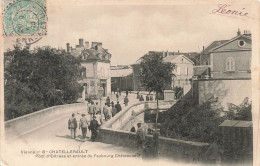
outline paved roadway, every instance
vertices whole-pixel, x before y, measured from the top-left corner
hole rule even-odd
[[[67,127],[67,123],[69,116],[60,119],[50,124],[46,124],[46,125],[30,133],[23,135],[18,138],[11,141],[7,141],[6,145],[4,147],[4,155],[2,155],[2,165],[19,166],[24,165],[29,166],[48,165],[52,165],[56,166],[61,165],[63,166],[68,165],[89,165],[93,166],[98,165],[123,165],[129,163],[132,165],[138,164],[145,165],[158,165],[162,164],[164,165],[173,164],[173,161],[166,160],[146,161],[142,160],[141,156],[136,155],[135,151],[127,148],[119,147],[114,145],[101,143],[102,142],[92,142],[88,140],[81,140],[81,132],[79,129],[77,132],[77,139],[70,139],[70,133]],[[67,153],[66,150],[74,150],[74,153]],[[79,120],[81,111],[79,114],[76,114],[76,118]],[[134,100],[133,97],[137,97],[133,95],[134,96],[130,97],[130,102]],[[76,154],[77,150],[82,150],[82,153],[77,153]],[[87,136],[90,137],[90,133],[88,130]],[[54,158],[51,158],[51,156],[58,155]],[[60,150],[58,153],[54,153],[55,151]],[[32,154],[23,154],[26,152]],[[38,154],[33,154],[33,151],[37,153]],[[69,156],[70,154],[76,156]]]

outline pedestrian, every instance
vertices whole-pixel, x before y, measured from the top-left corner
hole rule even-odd
[[[101,116],[101,112],[99,111],[98,111],[95,116],[96,116],[96,120],[97,120],[99,125],[101,125],[103,120]]]
[[[120,104],[118,100],[117,103],[115,106],[116,110],[117,108],[117,113],[119,113],[122,109]]]
[[[119,100],[119,94],[117,92],[116,96],[118,102]]]
[[[212,143],[210,145],[205,154],[206,154],[207,160],[209,165],[210,164],[221,164],[221,158],[223,151],[220,146],[220,142],[218,139],[216,140]]]
[[[149,101],[149,95],[147,93],[146,97],[146,101]]]
[[[107,106],[110,106],[110,100],[109,95],[106,100]]]
[[[111,108],[109,104],[108,106],[108,109],[107,120],[110,120],[112,117],[112,106]]]
[[[103,108],[103,112],[105,119],[105,121],[109,120],[107,119],[108,115],[108,107],[106,102],[105,105]]]
[[[158,153],[159,143],[159,135],[160,135],[158,130],[156,129],[153,133],[153,138],[152,143],[153,149],[152,147],[153,151],[152,149],[153,156],[154,158],[158,157]]]
[[[87,130],[88,124],[87,117],[86,119],[85,114],[82,114],[82,116],[79,123],[79,129],[83,130],[82,131],[82,138],[85,139],[86,139]]]
[[[150,101],[153,101],[153,95],[150,95]]]
[[[126,90],[126,96],[128,96],[128,90]]]
[[[127,94],[124,99],[124,102],[125,106],[128,106],[129,98],[128,100]]]
[[[91,118],[94,116],[95,110],[94,102],[92,100],[90,107],[89,105],[89,109],[88,113],[89,113]]]
[[[113,105],[112,108],[112,116],[113,118],[116,114],[117,112],[117,108],[116,110],[115,105]]]
[[[94,141],[96,140],[97,136],[97,132],[99,125],[97,119],[96,121],[96,116],[93,116],[93,118],[90,123],[89,128],[90,131],[91,129],[91,141],[95,142]]]
[[[143,154],[143,151],[145,147],[146,133],[142,127],[141,128],[141,123],[139,123],[137,124],[138,128],[136,133],[137,137],[137,140],[139,152],[139,154]]]
[[[114,106],[114,102],[112,100],[111,105],[113,109]]]
[[[143,95],[141,95],[139,99],[139,101],[144,101]]]
[[[96,112],[101,112],[100,107],[98,103],[99,102],[96,102],[94,115],[98,113]]]
[[[70,117],[70,119],[68,121],[68,129],[69,129],[71,133],[71,137],[72,139],[76,139],[76,133],[77,125],[77,121],[75,117],[75,115],[73,112],[72,117]]]
[[[137,99],[139,99],[140,98],[139,91],[137,91]]]

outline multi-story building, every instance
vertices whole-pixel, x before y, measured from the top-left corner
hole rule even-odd
[[[202,51],[200,58],[200,63],[201,65],[210,67],[210,77],[213,78],[251,78],[251,71],[250,69],[251,65],[252,43],[251,38],[251,34],[246,30],[243,35],[238,29],[237,36],[229,40],[221,40],[212,42],[211,44]]]
[[[67,45],[67,52],[70,52],[73,56],[80,57],[81,59],[82,73],[81,71],[82,78],[79,82],[83,85],[84,89],[83,94],[83,98],[87,97],[90,98],[96,98],[98,95],[98,90],[101,86],[104,90],[103,96],[105,96],[110,95],[111,91],[111,86],[110,67],[110,63],[111,55],[108,51],[108,50],[103,48],[101,42],[92,42],[91,47],[89,46],[89,42],[85,42],[85,44],[83,44],[83,39],[79,39],[79,45],[76,46],[76,48],[72,48],[68,42]]]
[[[175,64],[175,68],[172,73],[173,73],[171,88],[172,89],[177,86],[183,88],[184,96],[191,88],[191,84],[190,80],[192,79],[193,75],[193,70],[194,62],[184,55],[168,55],[170,56],[166,56],[164,59],[165,62],[171,62],[169,63]]]
[[[163,52],[149,51],[149,53],[155,53],[159,55],[157,56],[163,56],[164,61],[172,63],[176,65],[175,70],[173,70],[173,78],[172,83],[169,87],[169,89],[172,89],[177,86],[181,87],[184,89],[184,93],[186,93],[190,90],[191,86],[190,81],[193,75],[193,68],[194,62],[186,56],[194,56],[198,54],[196,53],[188,53],[172,52],[167,52],[169,51]],[[140,75],[140,71],[142,70],[140,64],[140,58],[136,63],[131,65],[133,68],[133,84],[134,90],[146,90],[143,81],[142,77]]]
[[[212,42],[210,45],[203,50],[200,56],[200,64],[203,66],[195,66],[194,71],[196,77],[194,83],[195,83],[194,90],[197,90],[195,98],[201,103],[213,97],[218,98],[219,103],[226,109],[228,105],[233,104],[238,105],[242,103],[251,99],[251,67],[252,45],[251,34],[249,31],[245,31],[242,35],[239,29],[237,34],[234,38],[227,40],[221,40]]]

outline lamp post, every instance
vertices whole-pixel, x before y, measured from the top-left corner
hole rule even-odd
[[[102,99],[104,90],[101,86],[98,88],[98,92],[100,101],[100,105],[101,117],[101,123],[103,123],[103,114],[102,103]]]

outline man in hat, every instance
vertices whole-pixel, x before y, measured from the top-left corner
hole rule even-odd
[[[76,136],[77,122],[76,117],[75,119],[75,114],[73,113],[68,122],[68,128],[71,132],[71,138],[73,139],[74,138],[75,140]]]
[[[139,149],[139,153],[142,154],[145,147],[146,135],[145,129],[142,127],[141,128],[141,123],[137,123],[138,128],[136,133],[137,137],[137,141]]]
[[[128,100],[127,94],[124,99],[124,102],[125,106],[128,106],[129,98]]]
[[[95,108],[94,103],[92,100],[90,107],[89,105],[89,112],[88,113],[90,114],[91,118],[92,118],[95,112]]]
[[[97,132],[99,125],[97,119],[96,121],[96,116],[93,116],[93,118],[90,123],[89,128],[90,131],[91,129],[91,140],[94,142],[96,140],[97,136]]]
[[[116,110],[117,108],[117,113],[119,113],[122,109],[121,105],[120,104],[118,100],[117,103],[115,106]]]
[[[87,117],[86,119],[85,114],[82,114],[82,116],[79,123],[79,129],[83,130],[82,131],[82,135],[83,139],[86,139],[87,130],[88,124]]]

